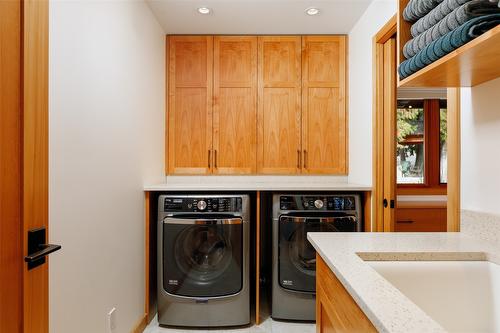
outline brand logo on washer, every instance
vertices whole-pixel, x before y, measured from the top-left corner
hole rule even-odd
[[[178,280],[168,280],[168,284],[171,285],[178,285]]]
[[[293,284],[293,280],[282,280],[282,284],[288,286],[292,286]]]

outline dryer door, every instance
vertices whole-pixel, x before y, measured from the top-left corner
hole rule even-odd
[[[238,217],[230,218],[165,218],[163,228],[163,286],[166,292],[173,295],[198,298],[221,297],[236,294],[242,289],[243,251],[243,230],[242,219]]]
[[[304,216],[282,215],[279,220],[279,283],[283,288],[295,291],[306,292],[315,292],[316,260],[316,251],[307,239],[307,232],[333,232],[356,231],[358,221],[356,217],[343,213],[329,213],[329,216]]]

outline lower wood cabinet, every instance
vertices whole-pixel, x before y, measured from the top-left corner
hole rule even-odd
[[[326,264],[321,257],[317,254],[316,267],[316,333],[360,332],[377,332],[374,326],[347,291]]]
[[[394,228],[394,232],[447,232],[447,207],[432,207],[410,208],[402,208],[398,207],[396,210],[396,216]]]

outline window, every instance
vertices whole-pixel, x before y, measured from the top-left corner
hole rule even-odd
[[[447,111],[446,100],[430,99],[423,99],[419,100],[398,100],[397,107],[397,149],[396,153],[397,177],[398,188],[406,188],[437,189],[442,192],[446,192],[447,172],[447,149],[446,145],[447,135]]]
[[[424,133],[425,118],[424,111],[424,105],[423,101],[401,101],[398,103],[397,116],[397,175],[398,184],[424,184],[424,179],[425,160]]]

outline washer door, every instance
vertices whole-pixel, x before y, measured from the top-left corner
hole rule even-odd
[[[353,216],[346,216],[346,214],[338,213],[339,216],[331,217],[312,216],[306,217],[282,215],[279,220],[279,254],[278,262],[279,268],[278,272],[279,284],[284,288],[289,290],[315,293],[316,262],[316,253],[314,248],[307,239],[307,232],[325,232],[356,231],[356,227],[357,219]]]
[[[238,293],[242,288],[243,254],[242,250],[243,234],[242,218],[208,219],[204,217],[199,219],[175,218],[166,218],[163,227],[163,285],[166,292],[175,295],[190,297],[220,297]]]

